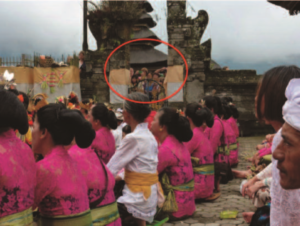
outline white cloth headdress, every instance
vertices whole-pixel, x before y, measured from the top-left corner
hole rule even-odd
[[[300,131],[300,79],[292,79],[286,89],[285,95],[286,95],[287,100],[283,107],[283,117],[286,123],[287,123],[295,129],[299,131]]]

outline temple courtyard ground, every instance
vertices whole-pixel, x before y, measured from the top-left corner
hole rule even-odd
[[[165,226],[244,226],[248,225],[244,220],[242,216],[242,212],[254,212],[256,209],[252,203],[252,200],[243,197],[240,193],[240,186],[242,179],[234,179],[234,180],[225,185],[221,185],[221,197],[213,202],[201,203],[196,203],[196,211],[193,217],[182,221],[170,222],[163,225]],[[239,159],[239,163],[237,169],[241,170],[245,170],[251,163],[245,161],[245,156],[249,156],[249,154],[253,153],[257,144],[261,143],[264,137],[247,137],[243,138],[240,138]],[[226,210],[236,210],[239,212],[236,219],[220,219],[220,213]]]

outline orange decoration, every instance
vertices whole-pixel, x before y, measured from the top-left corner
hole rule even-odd
[[[23,95],[19,94],[21,95],[18,95],[18,99],[23,103],[24,102],[24,98]]]

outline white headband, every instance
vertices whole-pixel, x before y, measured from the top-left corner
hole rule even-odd
[[[285,95],[286,95],[287,100],[283,107],[283,117],[286,123],[287,123],[295,129],[299,131],[300,131],[300,79],[292,79],[289,83],[286,89]]]

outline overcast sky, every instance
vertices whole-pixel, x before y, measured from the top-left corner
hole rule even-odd
[[[188,16],[196,17],[198,10],[203,9],[207,11],[210,17],[209,24],[201,41],[202,43],[210,37],[212,41],[212,58],[222,66],[227,66],[231,69],[255,69],[259,75],[274,66],[285,64],[295,64],[300,66],[300,16],[289,16],[288,11],[264,1],[188,1]],[[0,1],[0,57],[19,57],[22,53],[31,54],[35,52],[57,56],[65,55],[80,51],[82,47],[83,28],[82,1]],[[153,17],[157,20],[158,24],[153,30],[161,40],[168,41],[166,26],[166,1],[151,1],[154,10]],[[97,44],[89,32],[89,48],[94,50]],[[167,53],[167,47],[162,44],[158,48]]]

